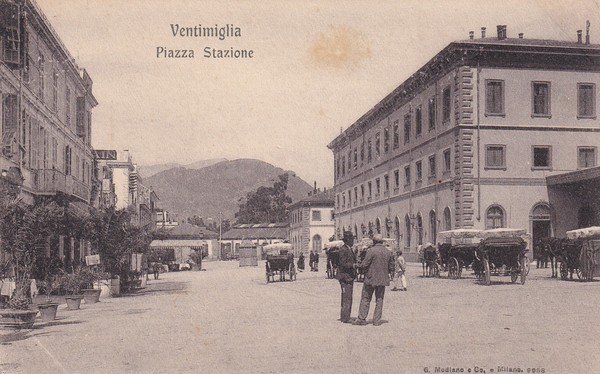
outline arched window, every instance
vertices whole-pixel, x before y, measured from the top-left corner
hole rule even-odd
[[[486,229],[490,229],[501,228],[505,227],[505,217],[504,210],[501,206],[497,205],[492,205],[494,206],[489,207],[486,213]]]
[[[318,235],[314,235],[312,239],[313,241],[313,247],[312,245],[313,250],[319,253],[321,252],[322,247],[322,243],[321,236],[317,234]]]
[[[418,241],[417,245],[422,245],[423,243],[423,220],[421,214],[422,213],[418,213],[417,218],[417,225]]]
[[[443,214],[444,220],[444,230],[450,230],[452,229],[451,216],[451,212],[449,207],[446,207],[444,211],[444,216]]]
[[[533,243],[537,243],[544,238],[548,238],[552,235],[551,214],[549,204],[544,202],[537,203],[532,209],[530,217],[531,225],[531,232]],[[534,245],[534,250],[536,249]]]
[[[406,233],[405,238],[405,243],[406,247],[410,247],[411,241],[411,223],[409,215],[406,215],[405,218],[405,229]]]
[[[430,235],[431,243],[436,244],[437,226],[437,217],[435,211],[431,210],[429,215],[430,227]]]
[[[395,235],[395,239],[398,246],[400,247],[401,243],[400,240],[401,236],[400,227],[400,221],[398,217],[396,215],[395,220],[394,231]]]
[[[381,224],[379,218],[377,218],[376,221],[376,232],[377,234],[381,234]]]

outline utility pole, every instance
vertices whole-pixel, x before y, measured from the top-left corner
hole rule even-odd
[[[219,212],[219,260],[223,259],[222,258],[222,212]]]

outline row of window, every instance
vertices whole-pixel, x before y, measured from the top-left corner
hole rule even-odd
[[[531,83],[531,113],[532,117],[551,117],[551,82],[545,82],[535,81]],[[486,99],[485,114],[489,116],[497,115],[500,116],[505,116],[505,82],[501,80],[490,79],[485,81],[486,87]],[[596,118],[596,88],[594,83],[577,83],[576,87],[577,93],[577,118]]]
[[[506,169],[506,145],[493,144],[495,145],[485,145],[485,168],[490,169]],[[536,169],[543,170],[552,168],[552,146],[546,145],[536,145],[532,147],[531,161],[532,169]],[[585,147],[577,147],[577,166],[579,169],[597,166],[597,148],[595,147],[583,146]]]
[[[302,221],[302,209],[297,210],[291,214],[290,219],[292,224],[298,223]],[[311,215],[311,220],[314,221],[322,221],[322,212],[321,210],[313,209]],[[330,220],[333,221],[334,217],[334,211],[330,209]]]
[[[337,195],[337,205],[338,209],[345,209],[365,203],[365,197],[367,203],[380,198],[383,188],[383,196],[388,198],[390,187],[390,176],[386,173],[381,177],[377,177],[372,180],[355,187],[347,191]],[[437,183],[437,166],[436,155],[434,154],[429,156],[427,160],[429,173],[428,180],[433,183]],[[447,149],[442,152],[443,163],[442,168],[442,177],[449,177],[451,170],[451,150]],[[423,171],[423,160],[418,160],[414,162],[415,180],[415,187],[420,187],[424,176]],[[412,181],[412,169],[410,164],[404,167],[403,185],[405,190],[409,189]],[[398,194],[400,189],[401,181],[400,169],[393,170],[393,178],[394,194]]]
[[[375,159],[380,159],[382,151],[385,154],[389,152],[400,148],[400,124],[399,120],[395,120],[391,126],[384,127],[383,132],[383,141],[381,138],[381,132],[376,132],[373,138],[370,137],[358,147],[349,150],[346,159],[346,155],[339,157],[335,163],[334,168],[334,176],[337,178],[343,177],[353,169],[357,170],[359,163],[362,167],[365,162],[370,163]],[[427,123],[428,131],[432,131],[436,129],[437,111],[437,100],[435,95],[427,100]],[[451,103],[452,101],[450,85],[442,90],[442,122],[447,123],[451,117]],[[403,126],[404,144],[409,143],[412,136],[413,110],[412,108],[404,115],[403,122]],[[415,137],[421,136],[423,132],[423,107],[420,105],[414,109],[415,133]]]

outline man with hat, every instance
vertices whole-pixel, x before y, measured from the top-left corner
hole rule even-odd
[[[350,231],[345,231],[343,235],[343,244],[338,253],[338,268],[336,276],[341,286],[341,303],[340,320],[344,323],[349,323],[352,305],[353,291],[353,284],[355,276],[355,270],[354,268],[356,260],[352,247],[354,240],[354,234]]]
[[[366,325],[366,319],[368,314],[373,294],[375,292],[376,302],[373,318],[373,325],[378,327],[381,323],[385,287],[390,285],[390,279],[394,272],[395,266],[392,252],[383,245],[383,239],[380,233],[373,236],[374,246],[368,250],[365,257],[360,266],[365,276],[362,291],[358,318],[353,323],[357,325]]]

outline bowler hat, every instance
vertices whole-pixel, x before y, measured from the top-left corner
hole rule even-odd
[[[343,239],[345,240],[350,239],[354,239],[354,234],[350,231],[345,231],[343,234]]]

